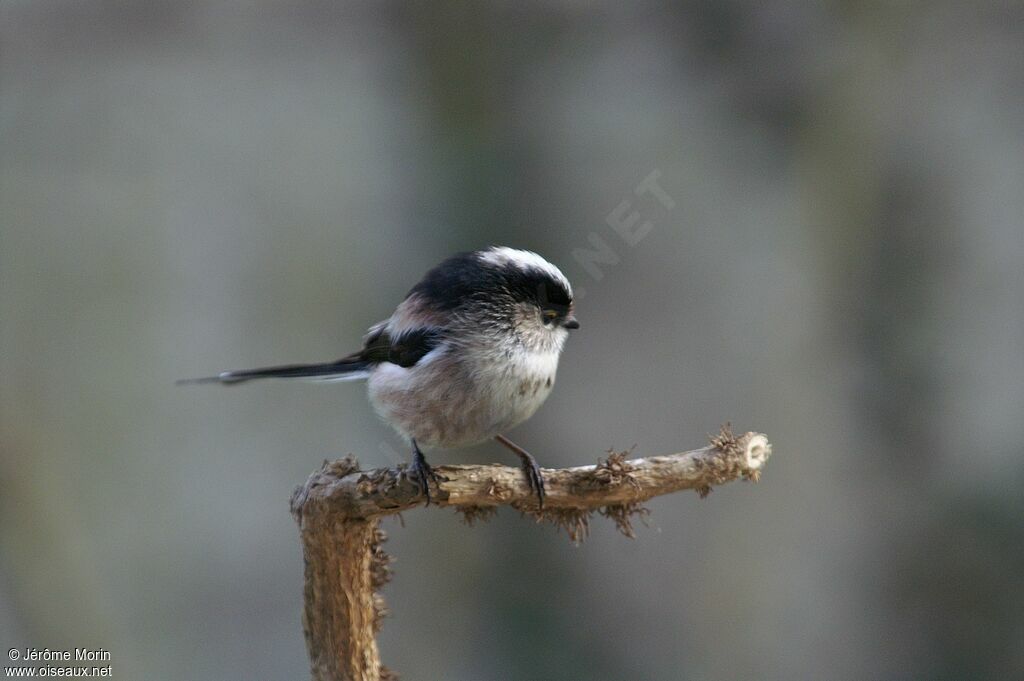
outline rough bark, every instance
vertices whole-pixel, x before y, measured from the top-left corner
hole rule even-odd
[[[381,663],[375,637],[386,609],[377,591],[390,578],[389,559],[381,547],[385,537],[379,526],[379,517],[411,509],[426,502],[415,480],[409,478],[404,468],[361,471],[353,458],[324,463],[293,495],[291,509],[300,527],[305,563],[305,601],[303,624],[315,681],[377,681],[395,678]],[[691,488],[705,497],[714,486],[737,479],[757,480],[772,448],[763,434],[749,433],[736,437],[725,427],[707,447],[687,452],[627,460],[627,452],[611,453],[595,465],[561,469],[542,469],[548,493],[542,510],[519,468],[500,465],[434,467],[443,480],[431,493],[437,506],[453,506],[469,523],[489,517],[500,505],[509,505],[527,514],[565,529],[575,542],[586,536],[594,511],[612,520],[623,533],[633,537],[632,519],[648,514],[641,502],[656,496]]]

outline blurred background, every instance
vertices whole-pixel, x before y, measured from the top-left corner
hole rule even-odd
[[[776,450],[761,482],[654,500],[652,525],[631,542],[601,520],[582,547],[507,510],[469,530],[448,510],[417,510],[386,522],[397,576],[384,592],[393,611],[380,637],[384,661],[408,681],[503,679],[1024,679],[1024,266],[1024,11],[1018,3],[763,3],[741,0],[633,4],[553,2],[414,3],[4,0],[0,7],[0,642],[8,647],[101,647],[110,651],[116,679],[302,679],[309,671],[300,623],[302,557],[288,496],[323,459],[353,453],[368,467],[407,458],[400,441],[371,413],[361,385],[271,382],[234,388],[174,386],[174,380],[234,368],[331,359],[355,349],[365,328],[384,317],[428,268],[451,253],[495,243],[536,250],[560,266],[579,288],[582,329],[571,337],[552,398],[512,436],[550,467],[593,463],[610,447],[652,454],[700,447],[722,422],[768,434]],[[434,454],[437,462],[515,462],[495,445]],[[625,240],[610,224],[629,220],[642,238]]]

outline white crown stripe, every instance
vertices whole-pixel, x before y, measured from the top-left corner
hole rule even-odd
[[[572,290],[570,283],[561,271],[555,266],[536,253],[524,250],[496,246],[479,252],[478,256],[481,261],[498,266],[513,264],[524,269],[531,268],[543,271],[564,285],[566,290],[571,296]]]

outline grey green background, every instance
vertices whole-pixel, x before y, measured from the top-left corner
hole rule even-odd
[[[300,622],[301,554],[288,496],[323,459],[354,452],[367,465],[388,465],[401,443],[372,415],[360,385],[259,384],[231,389],[174,387],[174,379],[230,368],[335,358],[353,349],[428,267],[452,252],[498,243],[537,250],[586,290],[551,400],[512,435],[549,467],[591,463],[610,447],[657,453],[698,446],[724,421],[769,433],[776,450],[761,484],[724,486],[704,501],[685,493],[652,502],[653,523],[631,542],[600,521],[582,547],[507,510],[490,523],[467,530],[449,511],[417,510],[387,524],[397,577],[385,592],[393,611],[381,635],[383,657],[405,679],[1007,679],[1024,677],[1024,409],[1024,12],[1018,3],[762,3],[746,0],[676,3],[442,3],[5,0],[0,5],[0,645],[108,648],[118,679],[284,679],[308,673]],[[653,226],[645,239],[628,247],[605,222],[624,199]],[[597,281],[572,257],[597,234],[620,256]],[[495,446],[434,454],[435,462],[513,461]],[[671,211],[633,190],[654,169],[676,204]]]

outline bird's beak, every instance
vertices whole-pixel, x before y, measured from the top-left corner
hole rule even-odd
[[[580,328],[580,324],[575,316],[568,316],[562,323],[562,327],[566,329],[576,329]]]

